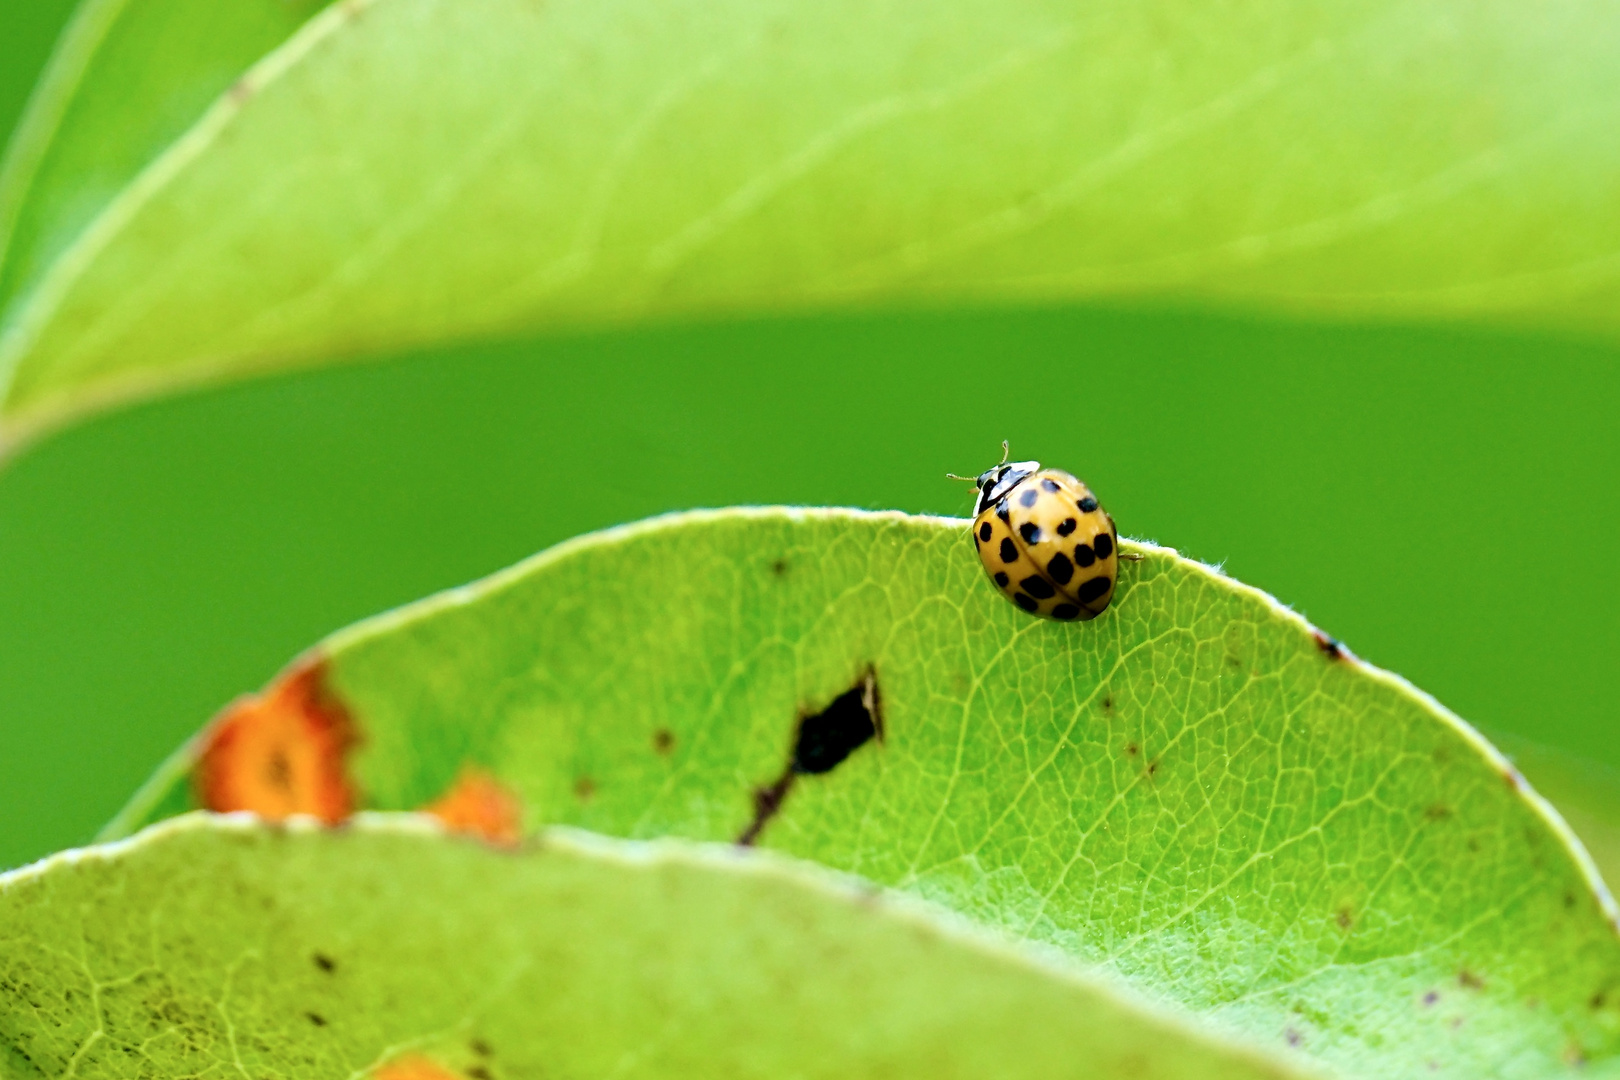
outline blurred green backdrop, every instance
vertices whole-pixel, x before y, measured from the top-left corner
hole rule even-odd
[[[690,326],[429,351],[345,369],[254,382],[107,415],[30,448],[0,472],[0,866],[86,840],[169,750],[233,695],[260,685],[297,651],[347,622],[491,571],[570,535],[670,509],[742,503],[809,503],[964,514],[970,493],[942,473],[978,471],[999,456],[999,445],[1076,470],[1097,488],[1126,533],[1173,545],[1278,595],[1374,662],[1400,672],[1482,727],[1579,755],[1599,770],[1620,767],[1608,676],[1618,646],[1620,507],[1611,491],[1620,461],[1620,350],[1610,345],[1472,330],[1308,324],[1192,310],[1093,308],[896,313]],[[69,5],[49,0],[0,15],[0,113],[8,131]]]

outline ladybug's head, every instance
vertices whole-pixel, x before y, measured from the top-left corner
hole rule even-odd
[[[1003,463],[981,474],[975,481],[979,494],[974,511],[975,516],[996,503],[1024,479],[1040,470],[1041,466],[1037,460],[1023,462]]]

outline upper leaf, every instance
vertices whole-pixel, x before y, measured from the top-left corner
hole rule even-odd
[[[249,73],[188,134],[102,210],[15,313],[0,344],[0,372],[11,372],[0,411],[14,433],[99,400],[192,379],[497,331],[685,314],[881,301],[1173,294],[1320,311],[1506,319],[1606,333],[1617,331],[1620,158],[1609,135],[1620,121],[1620,23],[1613,0],[1551,0],[1532,9],[1506,0],[1243,1],[1214,8],[1187,0],[1138,0],[1097,8],[1060,0],[957,0],[918,7],[835,0],[503,0],[351,0],[327,11]]]
[[[1363,664],[1267,597],[1164,549],[1127,545],[1147,558],[1123,565],[1114,605],[1091,624],[1034,621],[1001,598],[983,576],[960,521],[840,512],[764,510],[688,514],[570,542],[502,575],[343,632],[266,701],[242,708],[198,744],[211,768],[250,768],[241,718],[272,713],[349,751],[347,792],[381,809],[442,805],[469,765],[493,776],[519,799],[528,828],[560,821],[619,836],[748,840],[931,898],[976,920],[1104,966],[1266,1045],[1295,1045],[1351,1076],[1548,1076],[1580,1064],[1620,1071],[1620,948],[1607,899],[1563,825],[1474,731],[1399,679]],[[115,832],[183,806],[192,749],[131,808]],[[256,782],[287,788],[289,758],[270,735]],[[292,771],[319,780],[319,762]]]
[[[522,853],[497,852],[397,821],[359,823],[343,833],[278,832],[238,820],[194,818],[157,829],[131,844],[70,854],[0,877],[0,1073],[9,1079],[203,1076],[483,1080],[493,1077],[942,1077],[1303,1080],[1303,1070],[1239,1048],[1140,1002],[1116,985],[991,941],[914,904],[893,902],[811,868],[666,842],[652,847],[556,835]]]
[[[242,0],[225,5],[206,0],[84,0],[41,79],[0,171],[0,314],[35,285],[45,270],[136,175],[161,155],[250,64],[279,43],[327,0]]]

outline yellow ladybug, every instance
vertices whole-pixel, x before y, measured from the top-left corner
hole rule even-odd
[[[1090,620],[1107,609],[1114,591],[1118,565],[1118,537],[1114,523],[1085,484],[1065,471],[1044,468],[1036,461],[1009,463],[1004,461],[973,480],[978,492],[972,530],[979,557],[996,587],[1023,610],[1032,614],[1063,621]]]

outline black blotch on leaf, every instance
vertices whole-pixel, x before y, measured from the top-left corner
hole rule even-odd
[[[740,845],[752,845],[766,824],[780,810],[797,776],[825,774],[840,765],[849,755],[875,737],[881,742],[883,737],[880,696],[874,670],[868,669],[858,682],[819,712],[800,716],[790,757],[783,772],[774,783],[754,790],[754,818],[737,840]]]
[[[308,1020],[317,1027],[323,1027],[327,1025],[327,1020],[319,1014],[310,1011],[305,1013]]]
[[[336,961],[330,957],[320,952],[315,952],[312,957],[312,961],[317,968],[326,973],[331,973],[335,971],[336,965]]]

